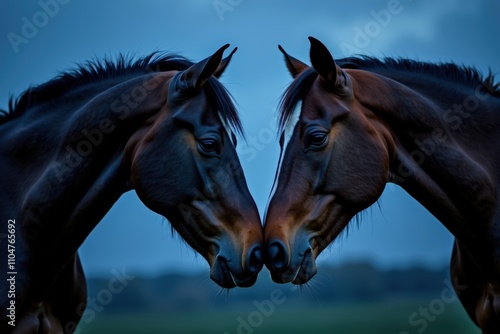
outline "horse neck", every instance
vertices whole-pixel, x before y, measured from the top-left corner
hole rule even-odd
[[[17,195],[17,210],[11,214],[19,219],[26,256],[24,259],[31,272],[37,272],[34,268],[43,268],[44,277],[36,282],[42,286],[51,281],[62,266],[76,251],[86,237],[121,195],[130,188],[128,184],[129,174],[124,157],[124,147],[129,138],[140,128],[144,121],[156,113],[166,102],[166,93],[161,84],[165,81],[165,73],[156,73],[143,75],[123,82],[100,86],[97,92],[91,89],[75,94],[70,107],[60,106],[58,111],[40,113],[41,117],[46,117],[47,121],[39,120],[37,125],[28,125],[29,131],[35,131],[37,136],[48,127],[52,130],[48,138],[50,150],[45,148],[35,163],[19,171],[27,182]],[[14,130],[2,137],[10,137],[9,141],[15,141],[15,133],[25,134],[22,115],[9,126]],[[63,117],[62,112],[68,113],[67,109],[71,109],[72,113]],[[23,152],[23,147],[17,147],[18,152]],[[45,147],[41,141],[37,146]],[[61,97],[61,101],[69,100]],[[28,110],[26,116],[31,117]]]
[[[449,83],[453,90],[442,86],[439,91],[434,87],[415,86],[410,77],[404,84],[382,76],[373,74],[365,77],[359,84],[370,88],[357,95],[363,105],[381,117],[392,136],[395,149],[391,167],[392,181],[398,184],[432,213],[460,240],[483,238],[485,233],[500,224],[494,210],[497,204],[497,183],[500,178],[498,162],[500,157],[498,146],[490,143],[499,141],[500,110],[493,110],[499,106],[498,99],[476,87],[467,88]]]

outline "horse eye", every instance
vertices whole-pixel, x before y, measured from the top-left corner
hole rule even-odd
[[[216,156],[220,155],[220,148],[219,143],[216,139],[210,138],[205,138],[207,139],[202,139],[198,141],[198,144],[200,152],[201,153],[207,156]]]
[[[306,145],[306,149],[320,150],[326,146],[328,137],[327,133],[318,131],[317,131],[310,134],[307,139]]]

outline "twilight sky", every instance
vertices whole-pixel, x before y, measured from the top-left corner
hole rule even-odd
[[[235,98],[247,135],[247,143],[241,140],[238,149],[249,187],[262,214],[265,208],[275,172],[279,151],[276,135],[275,113],[280,95],[291,80],[276,45],[281,44],[290,54],[308,63],[309,45],[308,36],[314,36],[327,45],[335,59],[356,54],[412,58],[424,61],[457,63],[475,66],[482,71],[500,72],[500,2],[491,0],[381,0],[345,1],[311,0],[306,1],[224,0],[173,1],[147,0],[140,1],[124,0],[41,0],[28,3],[11,0],[3,0],[0,5],[0,108],[6,109],[9,96],[19,94],[30,85],[42,84],[62,71],[86,60],[123,53],[141,56],[157,50],[178,53],[195,61],[205,58],[226,42],[239,49],[221,80]],[[446,229],[421,206],[397,186],[388,185],[377,207],[369,209],[358,229],[352,228],[348,237],[338,241],[320,257],[320,263],[338,263],[355,259],[368,259],[383,267],[407,266],[416,263],[433,267],[448,264],[453,238]],[[112,269],[126,267],[128,272],[152,275],[171,270],[180,271],[207,270],[209,266],[177,237],[171,238],[169,223],[143,206],[134,192],[124,195],[87,239],[80,250],[85,271],[91,275],[108,275]]]

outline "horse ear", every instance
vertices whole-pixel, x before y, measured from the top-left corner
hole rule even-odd
[[[323,44],[318,40],[312,37],[308,37],[311,44],[310,51],[310,56],[311,62],[313,67],[320,77],[324,82],[334,86],[338,84],[337,79],[342,70],[335,62],[329,51],[324,44]]]
[[[217,78],[218,78],[222,75],[230,61],[233,55],[237,50],[237,48],[236,46],[233,50],[226,58],[222,59],[222,60],[217,69],[213,75]]]
[[[182,75],[180,78],[181,82],[181,87],[195,88],[195,89],[200,87],[213,75],[217,72],[222,61],[222,57],[224,50],[228,48],[230,44],[226,44],[219,49],[211,56],[191,66],[187,69],[183,71]]]
[[[289,71],[293,78],[295,78],[301,73],[305,70],[309,68],[309,66],[295,58],[286,53],[284,49],[283,49],[281,45],[278,45],[279,50],[283,53],[285,59],[286,65]]]

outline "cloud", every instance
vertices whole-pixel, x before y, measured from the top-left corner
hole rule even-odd
[[[459,26],[463,18],[470,18],[487,15],[489,13],[483,13],[484,1],[476,1],[478,2],[446,0],[431,3],[412,0],[401,1],[395,0],[390,0],[377,7],[367,6],[364,14],[352,18],[348,23],[341,26],[330,27],[333,36],[332,41],[337,44],[346,57],[357,53],[364,54],[381,55],[381,49],[385,53],[389,50],[394,50],[402,41],[411,40],[426,44],[435,41],[440,35],[440,27],[443,21],[450,22]]]

